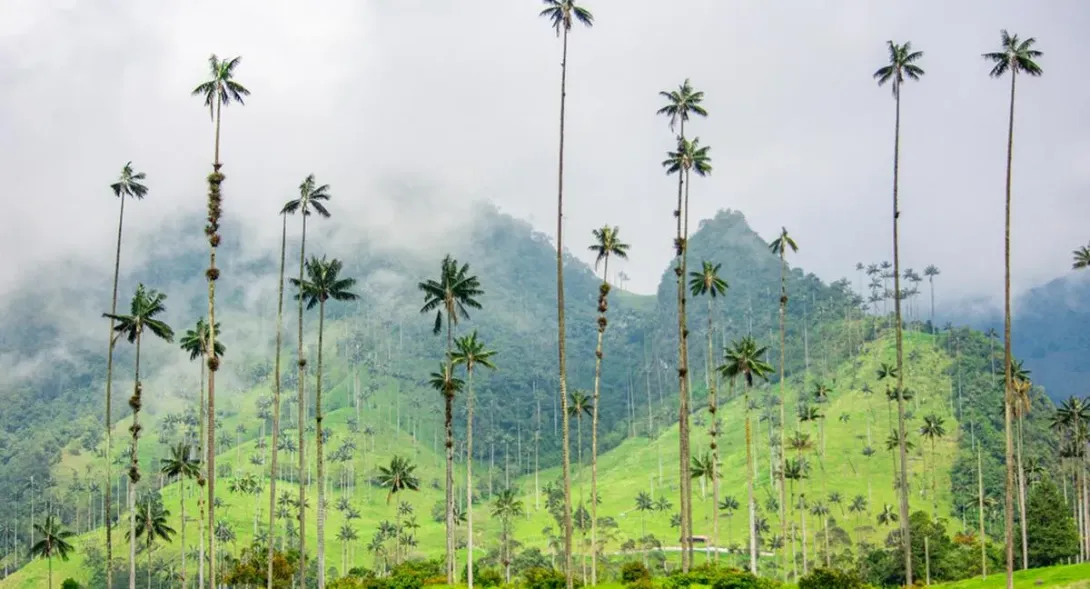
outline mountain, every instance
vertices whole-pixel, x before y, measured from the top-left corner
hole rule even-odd
[[[326,324],[325,399],[334,490],[359,504],[367,529],[389,515],[374,484],[375,468],[399,452],[419,463],[423,490],[411,500],[421,521],[439,498],[441,405],[426,379],[443,355],[444,338],[432,335],[433,316],[418,313],[423,300],[415,284],[437,273],[444,249],[469,264],[482,283],[481,307],[457,327],[460,335],[475,329],[497,354],[498,371],[476,375],[476,494],[485,502],[497,486],[518,483],[527,504],[542,505],[559,456],[555,314],[555,252],[544,235],[486,205],[470,224],[436,251],[397,251],[363,238],[350,242],[325,241],[319,228],[308,234],[308,252],[344,258],[346,275],[358,278],[359,302],[329,306]],[[0,520],[25,525],[34,505],[51,504],[80,530],[101,522],[101,492],[91,485],[102,479],[103,309],[108,306],[109,279],[78,267],[42,268],[41,288],[17,293],[0,317],[0,356],[18,377],[0,389],[0,401],[19,410],[0,415],[0,496],[10,497],[15,508]],[[788,425],[821,440],[825,452],[814,475],[824,484],[852,478],[870,482],[867,497],[892,504],[892,480],[878,464],[883,451],[880,400],[869,399],[865,389],[881,390],[875,376],[878,361],[892,362],[888,319],[863,315],[845,281],[828,285],[794,267],[786,275],[788,296],[786,364],[788,404],[811,403],[810,390],[820,381],[835,391],[819,430],[791,419]],[[676,488],[676,347],[676,278],[668,267],[655,296],[611,292],[600,408],[603,484],[619,491],[603,509],[620,522],[647,475],[649,486]],[[251,536],[258,503],[229,492],[229,482],[248,472],[261,475],[266,459],[275,317],[276,248],[251,248],[239,227],[228,228],[219,258],[225,262],[218,290],[226,353],[216,402],[223,514],[242,544]],[[934,337],[912,322],[906,336],[906,379],[920,393],[911,411],[917,421],[927,411],[947,417],[951,437],[935,455],[918,445],[919,477],[929,476],[922,462],[939,456],[937,504],[945,515],[972,494],[960,484],[977,438],[989,453],[988,477],[998,477],[1002,449],[993,409],[999,393],[984,370],[993,354],[982,335],[962,330]],[[780,263],[738,211],[722,211],[702,223],[690,239],[690,269],[707,260],[723,264],[721,275],[731,284],[727,297],[710,308],[716,348],[745,334],[759,339],[774,366],[779,360],[778,314]],[[150,342],[142,352],[147,408],[139,459],[145,472],[153,472],[171,442],[195,438],[198,366],[173,345]],[[192,222],[158,230],[156,238],[172,246],[151,249],[123,276],[121,306],[138,280],[169,293],[167,321],[181,331],[202,315],[204,248]],[[565,255],[570,389],[590,389],[593,384],[596,300],[600,281],[585,263]],[[695,450],[706,444],[703,404],[707,398],[707,301],[689,300]],[[283,421],[286,439],[297,436],[294,305],[285,308]],[[724,491],[739,495],[737,456],[743,402],[724,385],[724,464],[733,474]],[[123,344],[115,358],[115,459],[124,453],[132,352]],[[538,511],[518,532],[528,546],[547,547],[548,513]],[[422,522],[417,537],[422,555],[441,545],[438,526]],[[177,486],[147,475],[142,490],[159,488],[169,509],[178,502]],[[768,461],[768,427],[779,415],[756,418],[758,454]],[[1047,461],[1045,430],[1031,417],[1031,450]],[[589,446],[588,424],[573,422],[573,459]],[[758,408],[779,391],[776,375],[751,396]],[[317,336],[311,312],[304,339],[312,359]],[[457,399],[456,438],[462,441],[465,418],[463,399]],[[280,472],[285,490],[300,476],[289,465]],[[667,465],[657,478],[649,471],[651,462]],[[114,468],[114,484],[123,489],[122,469]],[[652,524],[656,534],[669,535],[668,527]],[[461,462],[466,449],[459,440],[455,452]],[[626,539],[635,534],[630,525],[620,525]],[[873,529],[858,532],[868,539],[881,533]],[[21,563],[21,555],[7,554],[6,562]],[[99,543],[98,530],[84,538]]]
[[[1014,299],[1014,314],[1012,324],[1012,350],[1016,357],[1024,361],[1027,368],[1032,371],[1032,379],[1047,390],[1052,399],[1057,401],[1073,396],[1083,396],[1086,392],[1085,382],[1090,375],[1090,367],[1081,361],[1090,355],[1090,280],[1083,274],[1070,274],[1029,290]],[[1003,331],[1002,309],[989,308],[985,311],[971,312],[967,309],[978,305],[964,305],[962,311],[945,313],[960,323],[969,324],[982,331],[995,330],[1001,342]]]

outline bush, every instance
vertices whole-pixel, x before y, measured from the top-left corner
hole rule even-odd
[[[650,579],[651,575],[649,570],[642,562],[636,561],[626,562],[622,567],[621,572],[621,579],[626,584],[632,584],[640,580]]]
[[[767,579],[759,579],[751,573],[730,569],[722,571],[712,580],[711,585],[712,589],[765,589],[777,586],[776,583]]]
[[[503,585],[504,581],[502,573],[497,568],[484,567],[474,570],[474,585],[484,587],[494,587]],[[465,578],[464,573],[462,578]]]
[[[857,573],[821,568],[817,568],[799,579],[798,589],[865,589],[866,585]]]
[[[61,589],[80,589],[80,586],[78,582],[71,578],[68,578],[63,581],[61,585]]]
[[[536,567],[532,567],[523,572],[523,576],[525,580],[526,589],[564,589],[566,586],[566,578],[564,574],[552,568]],[[581,583],[578,578],[573,579],[575,587],[580,587]]]
[[[655,589],[654,583],[652,582],[651,578],[640,578],[635,580],[631,582],[626,585],[628,589]]]

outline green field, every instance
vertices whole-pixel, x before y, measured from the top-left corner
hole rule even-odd
[[[896,505],[890,453],[884,450],[890,415],[882,384],[875,375],[879,362],[893,362],[893,349],[887,340],[870,344],[858,359],[844,363],[826,383],[834,391],[823,407],[824,453],[817,423],[801,423],[802,431],[810,434],[814,448],[808,455],[813,467],[810,478],[793,491],[816,500],[836,491],[843,499],[841,505],[829,505],[831,518],[857,540],[881,541],[889,530],[876,524],[875,515],[885,504]],[[678,440],[676,425],[662,430],[656,438],[634,437],[599,457],[600,517],[612,516],[619,526],[608,535],[607,552],[617,552],[625,540],[653,533],[667,549],[678,544],[669,520],[679,502],[677,471]],[[396,453],[410,456],[417,465],[422,489],[399,498],[412,504],[418,522],[416,556],[442,556],[444,528],[429,516],[434,505],[441,500],[442,460],[432,451],[433,431],[420,424],[415,440],[406,427],[397,432],[392,384],[384,381],[364,422],[375,430],[372,437],[351,433],[347,421],[356,414],[349,402],[352,377],[335,369],[327,406],[342,407],[329,413],[326,422],[334,432],[330,452],[347,436],[357,436],[356,473],[369,473]],[[915,358],[906,371],[907,385],[918,394],[907,406],[916,416],[910,425],[917,428],[922,415],[934,412],[946,419],[948,435],[935,446],[938,497],[930,497],[932,448],[919,442],[910,457],[911,474],[917,480],[912,509],[930,509],[934,500],[941,515],[950,513],[949,469],[955,449],[958,428],[949,408],[950,381],[943,371],[948,360],[929,335],[905,334],[906,355]],[[732,398],[724,402],[719,415],[725,420],[721,442],[722,496],[734,496],[743,507],[731,517],[720,515],[720,546],[746,545],[744,430],[741,391],[737,387]],[[544,508],[544,485],[559,478],[559,468],[551,468],[513,480],[522,493],[527,515],[515,524],[515,537],[526,546],[537,546],[548,553],[549,537],[542,531],[556,523]],[[217,519],[226,520],[238,537],[231,550],[250,545],[256,516],[258,528],[265,525],[268,509],[267,484],[258,496],[237,496],[228,491],[229,479],[217,479],[217,494],[227,505],[217,510]],[[363,517],[352,524],[361,538],[349,551],[348,565],[374,566],[374,557],[364,550],[379,520],[394,520],[394,506],[387,504],[384,490],[360,483],[350,501]],[[753,418],[753,434],[757,480],[756,499],[761,506],[774,491],[771,480],[767,424]],[[257,389],[222,399],[232,416],[226,420],[225,432],[233,432],[236,423],[257,423],[255,401],[265,391]],[[499,524],[489,516],[488,504],[477,503],[474,512],[475,541],[479,556],[498,542]],[[104,534],[99,531],[76,538],[77,556],[67,563],[55,563],[55,579],[88,578],[79,555],[83,546],[103,546]],[[342,492],[333,490],[327,524],[327,565],[342,569],[342,545],[334,539],[345,520],[332,506]],[[711,488],[694,481],[694,533],[711,536]],[[40,587],[45,577],[46,563],[37,561],[0,584],[4,587]],[[218,455],[217,463],[238,464],[242,472],[259,472],[245,460],[256,448],[256,437]],[[642,491],[669,498],[674,507],[668,511],[643,514],[635,510],[635,496]],[[589,455],[583,455],[584,467],[573,471],[573,502],[590,495]],[[163,504],[172,511],[173,527],[180,532],[179,485],[171,484],[162,489]],[[695,456],[707,448],[706,409],[694,416],[693,447]],[[67,456],[57,467],[58,479],[68,478],[90,461],[87,453]],[[188,546],[195,547],[197,505],[190,481],[186,502]],[[153,439],[142,440],[142,464],[149,465],[165,451]],[[788,437],[795,427],[793,406],[802,382],[788,382]],[[156,556],[180,562],[178,536],[173,543],[156,549]],[[867,513],[849,514],[845,507],[857,495],[868,498]],[[312,556],[316,540],[313,509],[308,512],[308,551]],[[115,557],[126,555],[124,527],[115,533]],[[337,480],[346,463],[327,463],[330,480]],[[762,385],[753,390],[750,398],[759,399],[779,388]],[[707,392],[699,385],[694,393],[694,405],[704,406]],[[863,456],[869,424],[875,455]],[[822,522],[808,515],[811,543]],[[779,531],[778,513],[766,513],[773,534]],[[475,464],[475,478],[487,477],[487,464]],[[457,476],[464,495],[464,465],[456,464]],[[286,490],[295,494],[295,487],[278,482],[277,495]],[[496,486],[503,486],[503,468],[499,465]],[[584,426],[583,439],[589,444],[589,420]],[[861,388],[868,383],[874,394],[866,397]],[[572,424],[573,444],[578,436],[577,424]],[[409,407],[401,407],[404,426]],[[307,493],[315,506],[313,487]]]

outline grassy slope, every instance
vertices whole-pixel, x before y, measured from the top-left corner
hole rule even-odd
[[[1062,589],[1090,589],[1090,563],[1060,566],[1015,572],[1015,585],[1016,589],[1027,588]],[[1005,587],[1006,579],[1004,573],[989,575],[987,579],[983,580],[977,578],[934,586],[944,589],[996,589]]]
[[[890,341],[872,343],[859,361],[841,366],[829,384],[833,390],[830,403],[824,407],[826,448],[824,474],[817,465],[815,452],[810,454],[815,467],[807,486],[811,499],[822,490],[840,492],[846,504],[856,495],[870,496],[870,513],[859,519],[831,505],[832,515],[857,539],[879,540],[887,531],[875,529],[874,514],[886,503],[896,505],[889,452],[884,452],[884,439],[888,433],[885,396],[874,375],[879,362],[894,360]],[[667,513],[649,513],[644,524],[633,506],[636,493],[653,489],[656,497],[665,492],[677,510],[677,429],[671,426],[650,442],[645,438],[631,439],[599,458],[600,516],[614,516],[621,528],[608,551],[614,550],[627,538],[641,536],[643,525],[667,545],[676,544]],[[430,509],[443,495],[430,481],[442,479],[442,463],[431,447],[432,430],[420,430],[417,444],[404,430],[398,435],[392,423],[392,384],[386,382],[368,410],[380,417],[364,421],[375,429],[375,452],[360,433],[357,444],[368,449],[356,456],[357,473],[369,472],[396,453],[412,452],[422,483],[421,492],[405,494],[422,526],[417,532],[419,554],[442,555],[443,525],[431,522]],[[720,409],[725,422],[722,443],[722,496],[734,495],[744,506],[731,520],[721,519],[721,545],[744,544],[746,525],[742,401],[738,394]],[[906,334],[906,357],[916,349],[920,355],[906,372],[908,386],[920,395],[913,431],[924,414],[935,412],[946,419],[948,432],[958,431],[947,402],[950,383],[942,371],[948,361],[926,335]],[[268,490],[256,497],[233,496],[227,489],[228,480],[219,478],[216,492],[228,505],[216,513],[236,530],[238,547],[250,544],[255,510],[264,522]],[[379,520],[394,518],[381,490],[360,486],[352,502],[364,517],[353,524],[360,536],[354,562],[371,567],[374,559],[363,550]],[[516,536],[528,546],[547,546],[543,528],[555,524],[543,508],[535,511],[534,478],[532,474],[519,481],[528,515],[515,524]],[[338,384],[328,391],[329,405],[346,407],[329,413],[327,421],[334,434],[331,451],[350,433],[346,423],[354,411],[347,407],[349,377],[335,372],[331,381]],[[225,420],[225,431],[233,433],[236,423],[255,423],[255,399],[266,391],[256,389],[217,400],[238,413]],[[772,490],[769,483],[767,425],[753,421],[758,479],[757,499],[760,504]],[[957,442],[951,436],[937,444],[939,512],[947,515],[950,503],[948,471]],[[103,546],[104,534],[99,531],[76,538],[77,556],[67,563],[55,563],[55,579],[86,579],[78,549],[84,545]],[[477,547],[495,545],[499,524],[490,520],[487,505],[478,505],[475,510]],[[36,562],[3,582],[0,587],[39,587],[44,581],[46,562]],[[327,556],[329,565],[341,567],[341,545],[334,538],[344,521],[339,512],[329,509]],[[694,483],[696,533],[710,535],[711,498],[701,499],[699,483]],[[196,545],[196,499],[187,498],[187,545]],[[162,493],[178,530],[178,485],[168,485]],[[589,491],[590,469],[576,471],[573,483],[573,499]],[[872,434],[877,454],[868,459],[861,454],[868,419],[873,419]],[[793,408],[800,382],[788,381],[788,433],[793,430]],[[86,457],[69,457],[56,468],[68,478]],[[915,482],[924,470],[920,448],[909,459]],[[694,430],[694,454],[707,447],[706,428]],[[151,440],[143,444],[144,464],[152,464],[159,446]],[[922,497],[916,483],[912,508],[930,508],[931,499]],[[242,444],[241,456],[247,470],[256,469],[245,462],[256,444],[253,439]],[[123,528],[115,536],[115,555],[126,555]],[[314,515],[308,512],[308,547],[315,546]],[[216,459],[219,464],[236,462],[236,449],[227,450]],[[559,477],[559,468],[540,472],[540,485]],[[177,559],[178,542],[159,549],[160,555]],[[817,425],[803,424],[804,431],[810,431],[818,451]],[[860,390],[868,382],[876,394],[866,400]],[[706,395],[699,387],[694,403],[706,404]],[[774,534],[780,527],[774,513],[768,515]],[[329,475],[335,480],[340,465],[329,464]],[[756,400],[769,391],[767,385],[751,396]],[[295,488],[278,482],[278,492]],[[810,520],[808,530],[817,530],[818,521]],[[931,459],[930,447],[925,447],[929,472]],[[191,558],[189,563],[191,579],[196,572]],[[402,420],[409,410],[402,404]],[[314,490],[307,493],[314,505]]]

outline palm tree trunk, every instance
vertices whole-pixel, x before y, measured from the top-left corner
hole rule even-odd
[[[47,558],[48,576],[48,585],[49,589],[52,589],[53,585],[52,584],[52,560],[51,556]]]
[[[913,582],[911,550],[911,532],[909,524],[909,483],[907,473],[907,460],[903,390],[903,350],[900,281],[898,221],[899,215],[898,200],[899,159],[900,94],[898,89],[896,96],[896,102],[893,186],[893,252],[894,304],[896,327],[895,331],[897,380],[897,397],[900,468],[901,487],[900,492],[900,524],[902,545],[905,567],[906,584],[911,586]]]
[[[305,587],[306,571],[306,519],[305,515],[306,495],[305,408],[305,378],[306,360],[304,356],[303,337],[303,299],[300,295],[298,305],[297,364],[298,369],[297,386],[297,417],[296,422],[298,433],[298,446],[299,538],[299,585]],[[302,214],[302,228],[299,263],[299,275],[298,282],[302,285],[304,273],[306,228],[306,213]]]
[[[181,580],[183,589],[187,586],[186,579],[186,526],[185,503],[185,476],[184,474],[179,478],[179,482],[181,525]]]
[[[1013,589],[1014,552],[1013,535],[1014,456],[1012,434],[1012,361],[1011,338],[1011,300],[1010,291],[1011,275],[1010,252],[1011,212],[1011,186],[1016,69],[1012,68],[1008,136],[1005,199],[1005,227],[1004,326],[1004,350],[1005,384],[1004,407],[1006,479],[1005,483],[1005,537],[1006,559],[1006,581],[1007,589]]]
[[[325,524],[325,501],[326,481],[323,434],[322,393],[323,348],[324,340],[324,313],[325,299],[319,299],[319,325],[317,373],[316,377],[315,398],[317,480],[318,488],[317,521],[317,535],[318,589],[325,589],[325,538],[324,534]]]
[[[689,408],[687,362],[687,329],[685,311],[685,275],[687,216],[685,208],[687,202],[685,177],[680,170],[678,176],[678,199],[676,212],[677,222],[676,249],[677,260],[675,270],[677,283],[678,327],[679,426],[679,460],[680,524],[682,560],[682,571],[687,573],[691,565],[691,539],[692,533],[691,512],[691,482],[689,458]],[[684,119],[681,119],[679,138],[684,141]]]
[[[569,424],[566,375],[565,308],[563,270],[563,184],[564,138],[566,87],[566,73],[568,30],[566,27],[563,34],[563,49],[561,67],[562,73],[561,78],[559,140],[557,217],[557,298],[559,391],[562,420],[562,473],[564,489],[564,549],[566,585],[567,589],[573,589],[572,564],[572,524],[569,434]]]
[[[209,204],[208,227],[210,246],[210,262],[207,274],[208,281],[209,323],[208,350],[208,446],[207,450],[208,478],[208,511],[209,545],[209,572],[210,586],[216,589],[216,562],[217,558],[215,536],[210,530],[214,530],[215,510],[214,498],[216,473],[215,463],[215,373],[218,368],[218,357],[215,353],[215,282],[218,277],[216,266],[216,251],[219,243],[218,226],[221,204],[220,186],[224,178],[220,171],[221,166],[219,152],[221,102],[217,101],[216,114],[214,171],[208,178],[209,186]]]
[[[603,281],[600,287],[599,315],[597,330],[597,340],[595,356],[595,375],[592,408],[592,427],[591,468],[592,472],[591,489],[591,586],[597,586],[597,469],[599,402],[602,360],[603,360],[603,336],[607,325],[606,314],[608,303],[607,299],[610,287],[608,281],[608,263],[609,257],[607,250],[604,261]]]
[[[455,535],[456,525],[454,515],[454,487],[453,464],[454,459],[453,418],[453,411],[454,391],[444,391],[444,417],[446,464],[446,482],[445,489],[446,511],[446,568],[447,584],[454,585],[456,577],[456,556]],[[448,377],[452,378],[453,370],[453,331],[452,314],[448,308],[447,317],[447,367]]]
[[[138,444],[140,427],[138,422],[138,418],[141,405],[142,389],[139,370],[140,361],[141,334],[138,330],[136,337],[136,350],[134,376],[134,391],[129,403],[132,410],[132,424],[130,428],[132,435],[130,451],[130,466],[129,479],[130,483],[127,490],[130,528],[129,564],[130,568],[129,583],[129,589],[136,589],[136,527],[135,504],[135,487],[139,479]]]
[[[977,448],[978,460],[978,509],[979,531],[979,537],[981,552],[982,580],[987,578],[986,538],[984,524],[984,497],[982,475],[982,455],[980,447]]]
[[[1028,543],[1026,513],[1026,491],[1025,472],[1023,464],[1023,410],[1020,408],[1017,423],[1017,445],[1018,495],[1021,535],[1022,561],[1022,570],[1028,569]]]
[[[467,365],[467,421],[466,480],[466,513],[467,535],[467,589],[474,589],[473,557],[473,489],[472,476],[473,442],[474,394],[472,376],[472,365]]]
[[[801,549],[803,572],[804,577],[809,572],[808,565],[809,564],[806,525],[806,507],[804,502],[805,496],[805,479],[799,478],[800,492],[800,500],[802,504],[799,514],[801,527]]]
[[[282,213],[282,236],[278,290],[278,305],[276,329],[276,346],[274,366],[274,390],[270,472],[267,565],[266,575],[267,581],[266,589],[273,589],[273,577],[274,531],[276,504],[276,485],[278,473],[278,449],[280,429],[281,395],[281,373],[282,327],[286,242],[286,229],[287,215]]]
[[[707,338],[708,342],[709,416],[711,432],[710,443],[713,470],[712,475],[713,501],[712,512],[712,539],[711,546],[714,561],[718,562],[719,531],[718,516],[720,490],[719,485],[719,457],[717,439],[718,434],[717,413],[717,374],[712,374],[713,366],[713,318],[712,299],[709,292],[708,301],[708,331]]]
[[[749,392],[750,386],[747,379],[744,390],[745,431],[746,449],[747,498],[749,517],[749,541],[750,563],[750,573],[757,575],[757,552],[756,529],[756,505],[754,497],[754,479],[752,459],[752,447],[751,424],[749,409]]]
[[[112,385],[113,355],[115,347],[115,338],[114,334],[115,324],[113,317],[117,312],[119,269],[123,226],[125,197],[121,194],[117,242],[115,256],[111,309],[111,317],[109,322],[110,332],[107,361],[105,416],[106,444],[105,449],[105,469],[106,483],[104,487],[104,521],[106,537],[106,559],[105,563],[107,586],[112,587],[113,572],[112,567],[112,533],[111,508],[112,414]]]
[[[198,487],[204,486],[207,481],[207,472],[205,458],[206,454],[206,428],[205,365],[205,359],[203,353],[200,358],[200,393],[198,434],[201,460],[200,471],[198,475]],[[202,489],[198,489],[198,508],[199,512],[198,531],[199,538],[198,549],[198,589],[205,589],[204,579],[205,575],[205,550],[206,542],[205,531],[206,527],[205,512],[205,496]]]
[[[785,357],[786,323],[785,314],[788,297],[786,289],[786,277],[785,244],[781,244],[780,261],[781,294],[779,307],[780,337],[780,397],[779,401],[780,419],[779,435],[780,447],[779,481],[780,489],[780,510],[781,532],[784,538],[787,539],[786,494],[784,476],[786,463],[785,452],[785,430],[786,426],[785,407]],[[786,562],[783,568],[784,581],[788,580]],[[784,550],[783,559],[787,558],[786,550]]]

